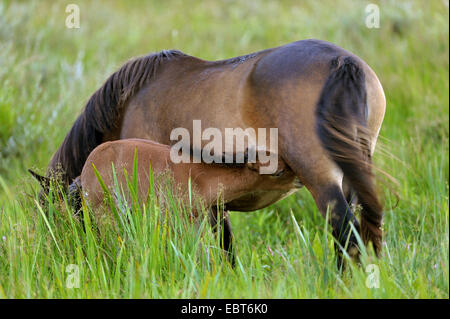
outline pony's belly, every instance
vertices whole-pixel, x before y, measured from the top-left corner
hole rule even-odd
[[[300,188],[294,188],[288,191],[258,191],[247,194],[226,204],[225,207],[228,210],[248,212],[264,208],[296,192]]]

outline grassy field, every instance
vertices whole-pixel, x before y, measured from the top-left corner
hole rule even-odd
[[[79,5],[81,13],[81,29],[66,29],[66,2],[50,1],[0,1],[0,298],[345,298],[449,298],[449,16],[448,1],[376,1],[380,9],[380,28],[369,29],[364,25],[366,1],[198,1],[70,1]],[[386,207],[384,228],[385,234],[382,258],[376,260],[367,256],[360,267],[351,265],[349,270],[341,275],[337,270],[331,234],[306,189],[270,207],[255,213],[231,213],[236,240],[238,262],[234,270],[225,262],[208,227],[194,228],[175,217],[169,226],[157,219],[158,206],[152,201],[144,205],[124,204],[123,211],[130,218],[126,223],[118,213],[113,224],[98,225],[92,220],[87,232],[65,207],[51,206],[47,218],[36,203],[38,186],[25,171],[31,167],[42,172],[89,97],[115,69],[132,56],[173,48],[206,59],[224,59],[307,38],[317,38],[333,42],[357,54],[373,68],[382,82],[387,98],[387,110],[374,163],[399,181],[391,190],[380,182],[379,189]],[[373,263],[379,271],[379,288],[367,287],[366,265]],[[67,288],[73,271],[70,264],[78,266],[80,278],[79,288]],[[167,210],[178,216],[185,209],[172,199]],[[395,208],[394,190],[399,194],[400,202]],[[132,207],[141,213],[130,214]]]

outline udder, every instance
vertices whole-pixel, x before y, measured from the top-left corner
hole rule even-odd
[[[242,196],[227,203],[224,207],[228,210],[241,211],[245,212],[252,211],[264,208],[294,193],[303,186],[290,168],[288,167],[282,162],[277,172],[273,175],[260,175],[260,181],[257,183],[258,187],[254,189],[249,189],[249,191]]]

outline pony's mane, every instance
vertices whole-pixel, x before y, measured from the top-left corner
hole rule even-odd
[[[257,56],[259,52],[255,53],[253,53],[241,56],[239,56],[231,58],[224,60],[215,61],[216,63],[227,64],[236,64],[242,63],[248,60]]]
[[[90,97],[82,113],[77,119],[61,145],[53,157],[47,171],[47,176],[54,176],[58,174],[57,178],[65,183],[69,183],[73,179],[79,175],[86,159],[92,150],[98,145],[102,143],[103,136],[116,128],[124,105],[134,95],[155,75],[159,67],[163,62],[177,57],[186,56],[184,53],[176,50],[164,50],[157,53],[151,54],[133,59],[125,63],[118,71],[114,72],[98,90]]]

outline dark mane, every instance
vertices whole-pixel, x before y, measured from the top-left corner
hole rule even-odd
[[[255,53],[253,53],[241,56],[234,57],[229,59],[218,61],[216,62],[222,62],[220,63],[227,64],[242,63],[249,59],[253,58],[257,56],[259,52]]]
[[[79,175],[86,159],[90,152],[103,141],[103,136],[116,128],[124,105],[135,94],[155,75],[161,63],[176,57],[185,56],[185,54],[176,50],[165,50],[158,53],[136,58],[125,63],[119,70],[112,74],[100,88],[91,96],[82,113],[77,119],[61,145],[53,157],[47,171],[47,176],[55,176],[55,174],[62,174],[58,177],[66,184]]]

